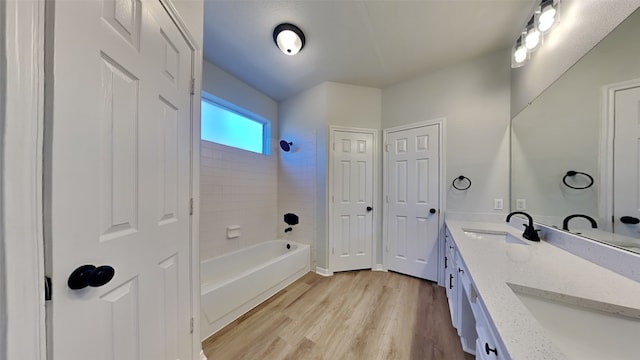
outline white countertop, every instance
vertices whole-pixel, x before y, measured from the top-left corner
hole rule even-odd
[[[497,332],[510,355],[514,359],[563,359],[567,358],[548,336],[546,332],[509,287],[508,283],[538,289],[547,292],[564,294],[589,301],[591,307],[599,305],[623,309],[640,314],[640,283],[597,265],[556,247],[544,241],[534,242],[523,239],[519,230],[506,223],[474,222],[447,220],[447,226],[472,279],[473,283],[489,314]],[[518,237],[529,245],[519,245],[496,241],[495,239],[472,238],[464,234],[463,228],[470,229],[504,231]],[[629,339],[635,338],[640,339],[637,334]]]

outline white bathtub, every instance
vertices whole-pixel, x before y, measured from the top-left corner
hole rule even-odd
[[[303,244],[281,240],[273,240],[265,242],[221,256],[201,261],[201,336],[203,340],[210,336],[240,316],[267,299],[308,272],[310,268],[310,246]],[[289,250],[286,245],[291,245]]]

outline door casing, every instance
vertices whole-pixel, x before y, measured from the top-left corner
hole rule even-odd
[[[439,202],[438,206],[440,213],[438,227],[439,227],[437,243],[438,245],[438,253],[439,259],[443,259],[445,255],[442,242],[444,238],[444,223],[446,208],[446,195],[445,188],[446,170],[445,166],[446,152],[445,136],[446,132],[445,126],[446,122],[446,118],[438,118],[436,119],[420,122],[389,128],[383,130],[383,142],[384,146],[383,157],[383,200],[386,205],[388,194],[388,148],[388,137],[389,133],[437,124],[439,124],[440,133],[439,134],[440,150],[439,169]],[[388,244],[388,238],[387,234],[388,228],[388,220],[386,214],[383,214],[383,228],[382,232],[383,236],[382,245],[383,270],[388,271],[388,255],[385,250]],[[438,267],[438,284],[444,287],[444,272],[442,267]]]
[[[376,226],[379,222],[381,211],[379,210],[377,193],[378,189],[378,164],[380,160],[378,141],[378,130],[372,129],[359,128],[335,126],[330,126],[330,147],[329,151],[333,151],[332,149],[335,142],[335,131],[350,132],[354,132],[371,134],[373,138],[373,172],[374,176],[372,189],[373,193],[372,199],[374,212],[373,217],[372,240],[372,252],[371,257],[372,269],[376,268],[378,253],[377,240],[379,236],[378,226]],[[328,209],[329,214],[328,229],[328,239],[327,255],[329,271],[322,274],[326,276],[333,275],[330,252],[334,245],[332,236],[331,235],[334,228],[333,219],[334,212],[333,208],[332,197],[334,193],[334,186],[333,182],[334,170],[333,171],[334,161],[333,156],[329,156],[328,173],[328,196],[327,203],[329,204]]]
[[[600,182],[601,186],[599,198],[599,213],[602,219],[606,219],[606,225],[604,224],[606,230],[613,230],[613,223],[611,220],[614,215],[613,201],[614,165],[615,103],[615,95],[617,91],[640,87],[640,78],[607,85],[602,88],[602,102],[603,106],[601,118],[602,118],[600,144]]]

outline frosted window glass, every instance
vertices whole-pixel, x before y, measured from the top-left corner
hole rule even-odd
[[[241,115],[228,109],[205,100],[202,100],[201,113],[201,139],[217,143],[258,153],[264,153],[263,138],[264,140],[264,124]]]

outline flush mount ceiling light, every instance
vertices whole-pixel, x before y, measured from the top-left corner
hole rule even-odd
[[[275,43],[282,52],[287,55],[295,55],[305,46],[305,37],[302,31],[295,25],[288,23],[283,23],[276,26],[273,33],[273,38]]]

